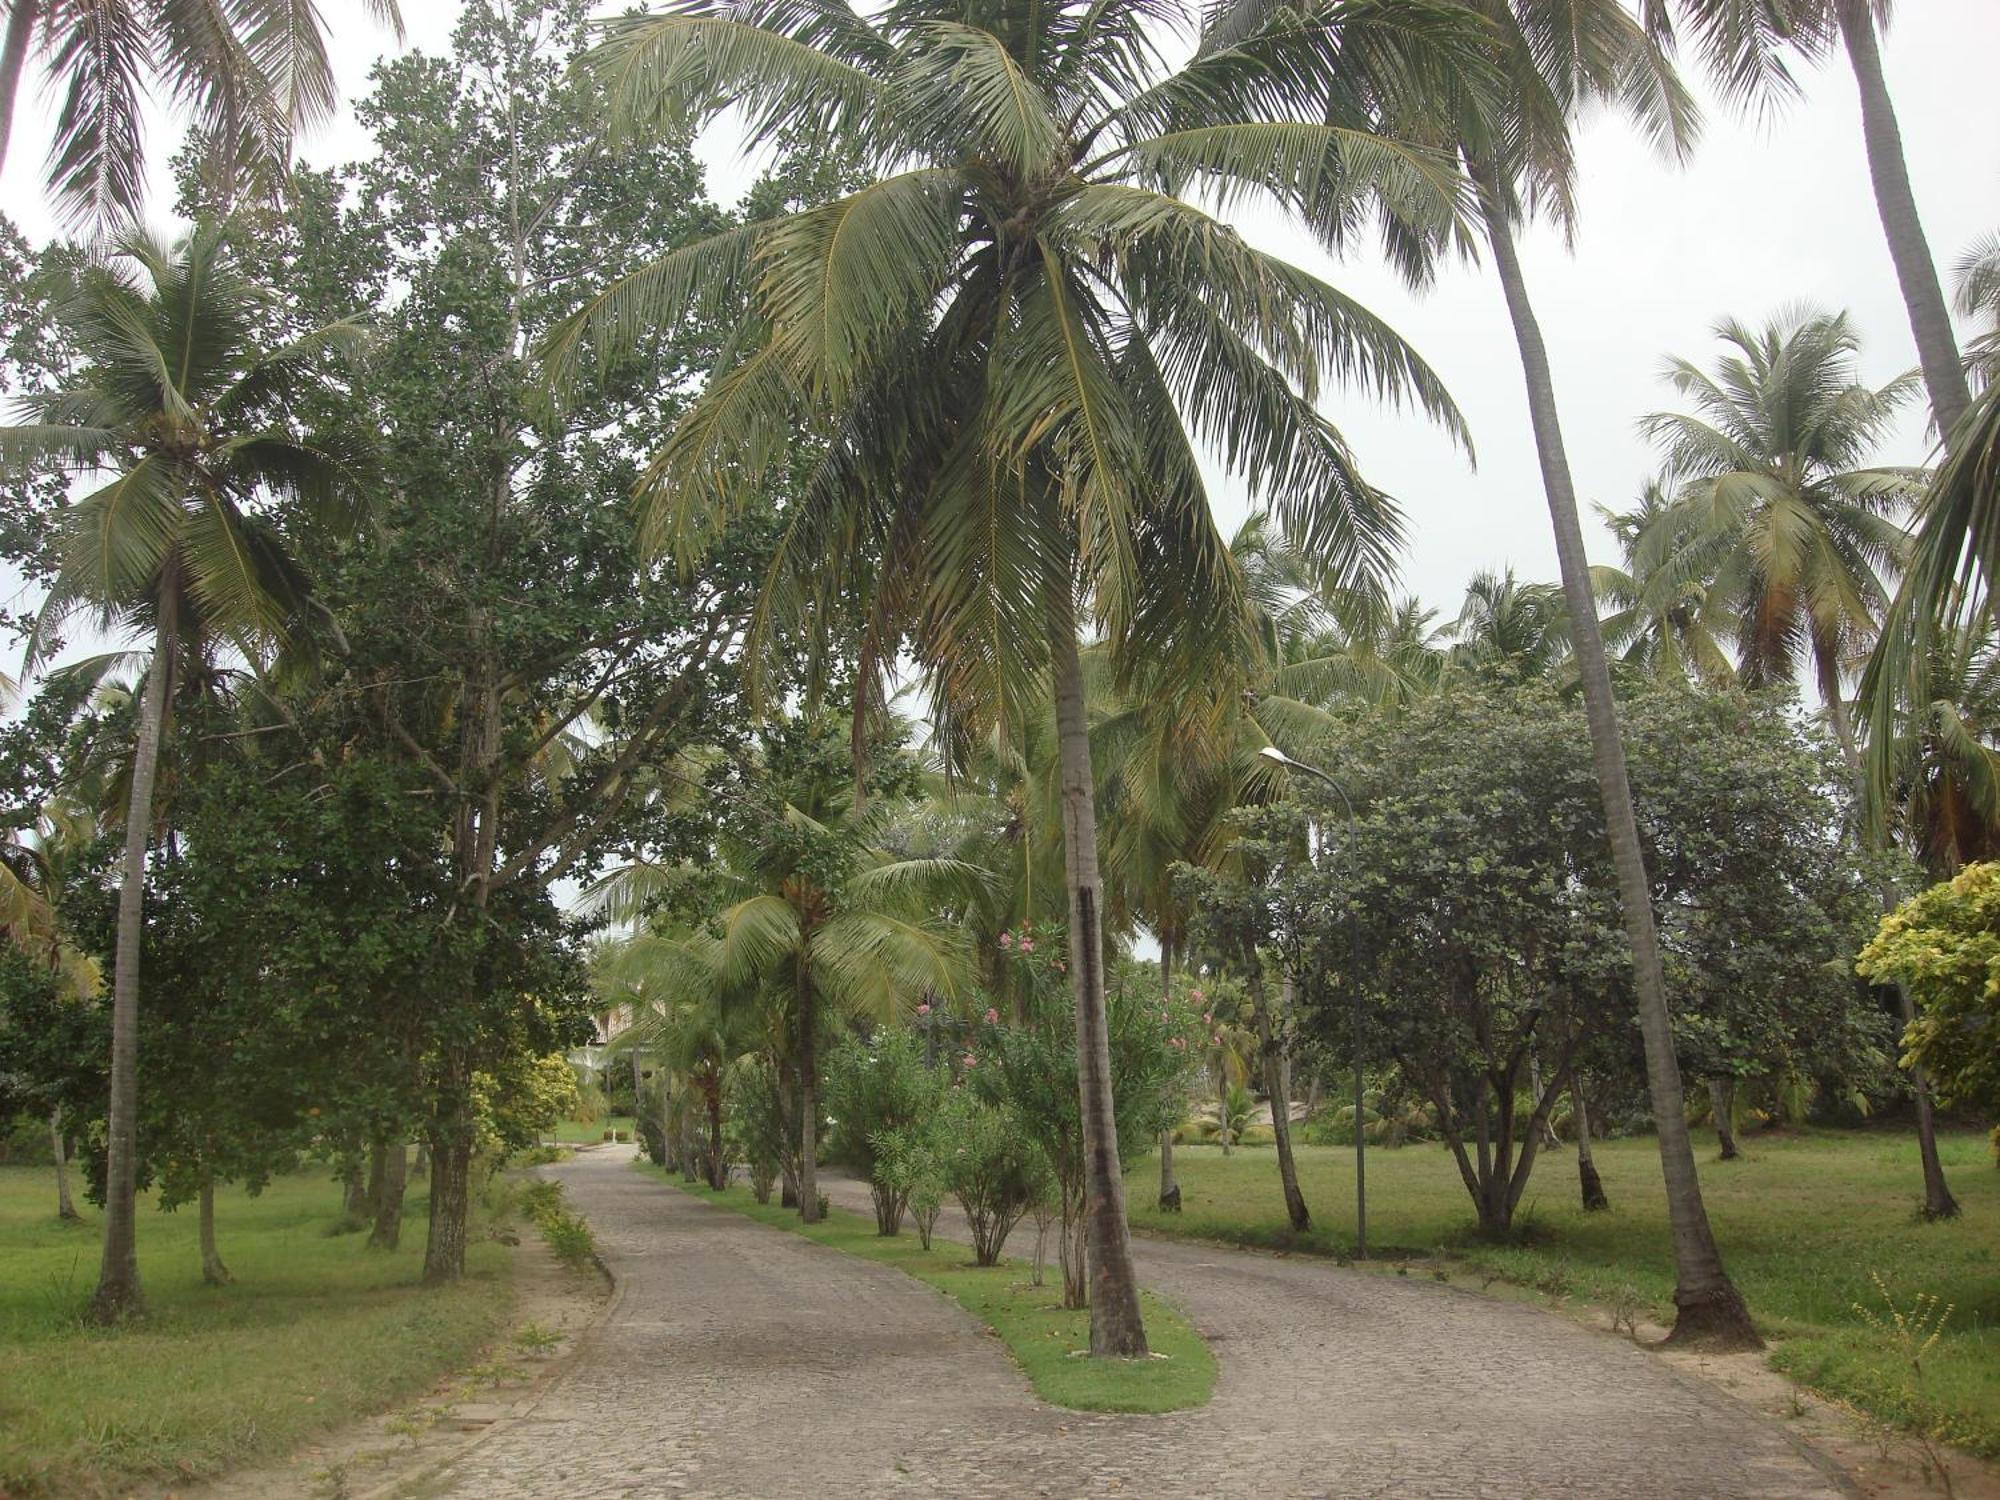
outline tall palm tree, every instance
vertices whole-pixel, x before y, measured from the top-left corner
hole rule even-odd
[[[1495,62],[1512,86],[1497,114],[1461,122],[1459,145],[1478,188],[1487,242],[1515,333],[1543,483],[1550,510],[1575,660],[1633,967],[1634,989],[1669,1212],[1676,1270],[1674,1339],[1754,1348],[1760,1344],[1740,1294],[1726,1273],[1701,1197],[1674,1043],[1655,919],[1608,663],[1597,619],[1575,488],[1560,422],[1549,354],[1528,291],[1514,235],[1528,213],[1539,209],[1566,227],[1573,222],[1575,162],[1572,127],[1581,110],[1596,101],[1624,108],[1659,145],[1684,151],[1696,128],[1696,115],[1671,66],[1617,0],[1461,0],[1491,23]]]
[[[646,538],[687,558],[744,499],[801,426],[826,440],[825,456],[787,520],[764,620],[812,614],[860,577],[875,638],[905,638],[951,725],[1013,723],[1051,682],[1056,706],[1087,1182],[1093,1353],[1144,1353],[1111,1108],[1096,818],[1078,633],[1100,631],[1122,678],[1152,668],[1163,683],[1201,683],[1240,656],[1241,580],[1211,519],[1196,444],[1208,444],[1330,573],[1358,579],[1380,572],[1398,533],[1394,507],[1359,475],[1347,446],[1314,403],[1331,376],[1414,399],[1457,430],[1459,418],[1435,376],[1395,333],[1329,284],[1251,246],[1183,192],[1230,204],[1249,197],[1352,226],[1381,204],[1395,240],[1452,232],[1462,188],[1447,160],[1382,138],[1380,101],[1412,83],[1453,98],[1482,66],[1470,17],[1369,9],[1272,19],[1245,45],[1167,68],[1157,37],[1195,18],[1186,0],[1014,7],[902,0],[874,13],[780,0],[686,0],[662,15],[614,20],[593,57],[618,128],[690,128],[729,104],[744,112],[751,139],[844,153],[866,165],[869,182],[843,199],[695,245],[613,285],[551,343],[552,375],[568,380],[589,343],[614,347],[701,304],[746,295],[750,320],[641,483]]]
[[[253,657],[292,636],[305,602],[303,580],[272,525],[253,508],[273,497],[336,505],[355,496],[361,478],[354,449],[300,437],[290,415],[295,401],[317,382],[321,356],[353,345],[360,332],[352,323],[333,324],[271,350],[255,343],[269,297],[233,265],[223,226],[207,223],[173,246],[133,232],[115,241],[115,258],[82,274],[68,316],[86,361],[75,386],[26,398],[21,405],[37,421],[0,429],[0,460],[10,466],[46,463],[109,481],[72,504],[63,517],[60,567],[29,641],[29,667],[47,660],[64,621],[86,612],[100,630],[150,636],[150,659],[140,697],[125,822],[125,851],[116,933],[104,1256],[92,1316],[114,1322],[140,1305],[135,1243],[137,1059],[140,944],[145,868],[163,726],[176,679],[204,672],[210,656],[229,648]]]
[[[5,26],[0,35],[0,164],[4,164],[27,60],[34,56],[64,98],[50,139],[49,184],[64,212],[73,222],[103,224],[139,213],[145,189],[144,105],[149,93],[172,99],[232,186],[238,172],[282,170],[294,133],[330,121],[336,108],[336,84],[316,7],[293,0],[140,0],[139,4],[82,0],[4,0]],[[397,0],[364,0],[365,11],[403,36]]]
[[[1709,70],[1729,95],[1758,101],[1794,91],[1787,55],[1816,59],[1838,42],[1846,53],[1858,89],[1866,153],[1878,209],[1910,323],[1938,431],[1948,444],[1970,405],[1971,394],[1940,283],[1918,213],[1894,107],[1883,70],[1879,34],[1891,14],[1892,0],[1643,0],[1647,26],[1663,44],[1671,43],[1676,21],[1693,35]]]
[[[1909,469],[1862,466],[1916,386],[1912,376],[1873,390],[1855,379],[1856,338],[1845,316],[1798,306],[1755,331],[1726,318],[1714,330],[1728,350],[1711,375],[1686,359],[1669,360],[1667,379],[1695,407],[1689,413],[1653,413],[1642,420],[1641,430],[1664,449],[1666,481],[1679,489],[1656,525],[1681,543],[1684,571],[1709,577],[1707,604],[1734,638],[1742,680],[1752,685],[1796,679],[1807,664],[1850,764],[1859,773],[1858,749],[1847,709],[1846,672],[1866,653],[1888,603],[1885,575],[1893,577],[1907,551],[1902,516],[1921,490],[1919,476]]]
[[[1622,550],[1622,566],[1596,565],[1591,568],[1592,587],[1601,611],[1600,630],[1606,642],[1626,665],[1656,680],[1725,684],[1736,680],[1735,666],[1708,606],[1713,578],[1709,560],[1688,544],[1688,515],[1672,510],[1666,493],[1658,481],[1648,481],[1633,509],[1619,512],[1598,506],[1599,516]]]

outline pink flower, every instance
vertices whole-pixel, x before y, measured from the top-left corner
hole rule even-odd
[[[987,1025],[997,1025],[999,1021],[999,1014],[996,1008],[988,1008],[985,1013],[984,1018]]]
[[[975,1067],[977,1063],[976,1055],[970,1052],[963,1054],[962,1062],[967,1069]]]
[[[1223,1043],[1219,1032],[1213,1034],[1211,1040],[1213,1045],[1219,1046]]]
[[[1186,1042],[1184,1038],[1179,1037],[1171,1038],[1171,1045],[1178,1050],[1185,1050]]]
[[[1013,937],[1011,932],[1007,931],[1003,931],[999,936],[997,941],[1000,948],[1004,950],[1013,948]]]
[[[1034,948],[1033,939],[1023,936],[1020,941],[1018,950],[1024,953],[1032,952]]]
[[[927,1016],[931,1011],[932,1007],[927,1003],[920,1003],[916,1008],[916,1014],[920,1017]]]
[[[1060,973],[1066,973],[1066,963],[1061,960],[1056,960],[1051,963],[1054,971]]]
[[[1204,1012],[1202,1016],[1202,1020],[1204,1024],[1213,1024],[1213,1016],[1212,1012]]]
[[[1205,992],[1198,988],[1190,990],[1190,997],[1196,1003],[1202,1002],[1205,998]]]

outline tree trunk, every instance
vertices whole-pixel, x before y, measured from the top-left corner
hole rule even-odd
[[[820,1215],[816,1172],[818,1108],[816,1082],[816,995],[806,969],[807,955],[800,951],[797,991],[800,1108],[799,1210],[804,1223],[819,1223]]]
[[[359,1208],[358,1216],[372,1225],[378,1212],[384,1194],[389,1144],[384,1136],[377,1134],[370,1140],[366,1186],[361,1203],[357,1205],[350,1202],[350,1211]]]
[[[1279,1043],[1267,1003],[1261,963],[1252,955],[1249,968],[1251,1001],[1258,1034],[1263,1079],[1272,1114],[1272,1125],[1282,1191],[1290,1224],[1296,1232],[1310,1228],[1310,1215],[1299,1187],[1290,1136],[1289,1105]],[[1289,975],[1281,981],[1288,1000],[1292,982]]]
[[[0,166],[4,166],[11,138],[11,128],[16,109],[20,81],[41,9],[41,0],[15,0],[9,15],[4,41],[0,46]]]
[[[1226,1070],[1218,1073],[1218,1121],[1222,1155],[1226,1158],[1230,1156],[1232,1147],[1229,1113],[1229,1087]]]
[[[369,1248],[390,1251],[398,1249],[407,1179],[406,1144],[399,1136],[388,1141],[374,1209],[373,1225],[368,1241]]]
[[[1161,1212],[1181,1212],[1181,1193],[1175,1176],[1174,1155],[1174,1128],[1170,1125],[1160,1133],[1160,1181],[1158,1205]],[[1164,1002],[1170,1007],[1172,1000],[1172,944],[1163,941],[1161,963]]]
[[[349,1160],[343,1178],[343,1213],[352,1226],[369,1222],[373,1215],[372,1199],[367,1174],[360,1157]]]
[[[709,1185],[714,1191],[721,1192],[728,1186],[724,1144],[720,1082],[715,1080],[706,1088],[706,1101],[709,1129]]]
[[[126,819],[124,858],[117,912],[105,1198],[105,1230],[100,1277],[89,1309],[92,1322],[110,1325],[141,1309],[142,1299],[136,1254],[138,1009],[146,865],[154,789],[173,654],[172,632],[159,630],[143,692]]]
[[[205,1166],[201,1170],[199,1189],[199,1245],[202,1264],[202,1278],[205,1284],[213,1286],[227,1285],[234,1279],[220,1257],[216,1246],[214,1203],[214,1186],[212,1170]]]
[[[50,1124],[58,1198],[58,1218],[63,1221],[77,1221],[81,1218],[74,1205],[69,1177],[67,1144],[63,1125],[61,1105],[51,1111]]]
[[[1576,1128],[1578,1169],[1582,1208],[1587,1212],[1606,1211],[1610,1206],[1601,1178],[1595,1166],[1590,1131],[1590,1124],[1584,1085],[1580,1079],[1572,1077],[1571,1090]]]
[[[470,1061],[458,1048],[447,1048],[434,1088],[432,1112],[427,1128],[431,1150],[429,1207],[423,1284],[440,1285],[457,1281],[464,1274],[470,1186],[470,1164],[474,1132]]]
[[[1711,1076],[1707,1081],[1714,1126],[1720,1149],[1719,1159],[1724,1161],[1737,1159],[1739,1155],[1733,1127],[1733,1118],[1736,1083],[1734,1077]]]
[[[1701,1342],[1730,1347],[1762,1347],[1741,1296],[1726,1274],[1702,1201],[1688,1129],[1647,877],[1570,471],[1559,423],[1547,350],[1532,309],[1506,215],[1507,198],[1490,171],[1477,173],[1489,238],[1519,347],[1532,423],[1555,536],[1575,655],[1628,940],[1654,1120],[1663,1169],[1675,1258],[1677,1316],[1669,1342]]]
[[[414,1160],[410,1169],[410,1175],[417,1177],[427,1176],[429,1169],[429,1139],[419,1139]]]
[[[1531,1043],[1528,1053],[1528,1064],[1531,1095],[1538,1105],[1542,1098],[1542,1077],[1539,1065],[1538,1049]],[[1542,1127],[1543,1134],[1541,1143],[1544,1148],[1552,1148],[1560,1144],[1552,1122],[1545,1120]]]
[[[1079,654],[1071,610],[1060,608],[1050,622],[1069,908],[1069,960],[1075,999],[1080,1111],[1084,1160],[1084,1236],[1088,1252],[1092,1356],[1144,1357],[1148,1352],[1130,1249],[1115,1118],[1105,998],[1093,778]]]
[[[1886,83],[1869,0],[1837,0],[1841,33],[1859,92],[1866,152],[1875,198],[1918,352],[1923,376],[1941,439],[1948,445],[1971,403],[1969,385],[1956,342],[1943,293],[1917,210],[1897,119]]]

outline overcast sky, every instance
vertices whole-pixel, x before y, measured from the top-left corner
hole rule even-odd
[[[1709,360],[1712,322],[1726,314],[1754,323],[1797,299],[1850,311],[1863,341],[1863,377],[1878,384],[1915,364],[1914,350],[1870,191],[1852,78],[1839,56],[1805,79],[1805,95],[1772,120],[1752,124],[1711,107],[1702,147],[1687,167],[1665,165],[1616,120],[1595,120],[1583,136],[1580,235],[1569,250],[1553,234],[1530,233],[1523,248],[1527,276],[1550,348],[1568,445],[1582,499],[1624,506],[1653,467],[1634,420],[1672,402],[1658,375],[1667,352]],[[1330,406],[1370,475],[1402,500],[1410,523],[1405,587],[1450,614],[1472,573],[1511,562],[1526,575],[1553,579],[1555,564],[1514,346],[1497,285],[1483,268],[1455,269],[1421,297],[1406,292],[1389,272],[1360,255],[1331,268],[1305,238],[1257,223],[1245,232],[1329,276],[1393,323],[1441,373],[1472,424],[1478,470],[1422,419],[1335,396]],[[1992,70],[2000,51],[2000,0],[1904,0],[1883,48],[1920,209],[1935,257],[1943,273],[1977,235],[2000,228],[2000,96]],[[39,175],[51,112],[46,102],[25,93],[0,197],[31,237],[48,231]],[[368,70],[392,41],[336,3],[335,59],[346,98],[365,90]],[[410,47],[445,50],[457,0],[404,0]],[[309,161],[341,161],[367,152],[370,143],[349,117],[303,146]],[[714,195],[732,201],[749,179],[727,140],[703,143]],[[1921,417],[1915,410],[1883,461],[1921,462],[1927,452]],[[1217,508],[1225,528],[1242,517],[1242,499],[1222,491]],[[153,133],[155,165],[169,156],[170,128]],[[1592,553],[1609,558],[1609,540],[1589,527]]]

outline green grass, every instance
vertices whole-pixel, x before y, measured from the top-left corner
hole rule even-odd
[[[600,1120],[588,1125],[568,1120],[560,1121],[546,1137],[562,1144],[587,1144],[601,1142],[607,1129],[626,1132],[629,1141],[636,1122],[630,1117],[614,1117]]]
[[[1703,1140],[1700,1184],[1727,1266],[1773,1347],[1773,1363],[1806,1384],[1898,1425],[1916,1425],[1985,1456],[2000,1456],[2000,1183],[1983,1135],[1953,1134],[1939,1142],[1947,1173],[1965,1212],[1956,1222],[1924,1223],[1916,1215],[1922,1188],[1913,1136],[1901,1131],[1761,1133],[1742,1133],[1743,1160],[1721,1164]],[[1521,1205],[1514,1242],[1496,1245],[1478,1238],[1470,1202],[1448,1150],[1436,1144],[1368,1151],[1369,1230],[1375,1260],[1448,1255],[1455,1281],[1498,1280],[1563,1300],[1640,1308],[1662,1323],[1671,1321],[1672,1267],[1656,1143],[1647,1138],[1605,1143],[1595,1153],[1614,1211],[1588,1215],[1579,1210],[1573,1150],[1544,1155]],[[1175,1155],[1185,1211],[1166,1215],[1157,1210],[1158,1156],[1150,1156],[1127,1176],[1133,1226],[1152,1233],[1339,1255],[1351,1253],[1354,1221],[1352,1150],[1345,1147],[1301,1147],[1297,1161],[1314,1228],[1296,1237],[1287,1226],[1272,1150],[1244,1149],[1225,1161],[1217,1149],[1182,1146]],[[1870,1277],[1880,1273],[1903,1310],[1922,1292],[1954,1305],[1944,1336],[1924,1364],[1922,1391],[1913,1391],[1905,1360],[1889,1336],[1870,1327],[1855,1305],[1886,1311]]]
[[[61,1225],[55,1218],[52,1173],[47,1168],[0,1168],[0,1495],[124,1495],[135,1480],[184,1482],[286,1454],[313,1434],[415,1394],[472,1357],[503,1328],[512,1306],[507,1249],[476,1235],[468,1250],[468,1280],[455,1289],[419,1290],[426,1202],[415,1182],[398,1253],[369,1252],[361,1234],[327,1235],[341,1211],[340,1188],[319,1171],[278,1179],[256,1199],[229,1189],[217,1193],[218,1242],[237,1284],[213,1289],[200,1283],[195,1209],[165,1215],[142,1208],[138,1239],[148,1316],[118,1331],[95,1330],[80,1320],[99,1266],[99,1222],[92,1211],[83,1225]]]
[[[972,1265],[970,1248],[934,1238],[932,1251],[924,1251],[912,1227],[889,1239],[877,1235],[873,1218],[835,1208],[818,1226],[803,1225],[795,1210],[757,1203],[747,1187],[732,1186],[719,1194],[703,1186],[682,1189],[768,1225],[798,1233],[844,1253],[892,1265],[954,1299],[998,1337],[1026,1374],[1038,1396],[1051,1404],[1076,1410],[1141,1413],[1181,1410],[1206,1404],[1212,1393],[1217,1367],[1205,1342],[1171,1304],[1141,1292],[1150,1348],[1163,1357],[1140,1361],[1096,1360],[1077,1355],[1088,1346],[1088,1312],[1062,1309],[1059,1269],[1048,1267],[1049,1285],[1038,1288],[1027,1283],[1028,1266],[1009,1257],[991,1269]],[[642,1162],[639,1169],[681,1188],[678,1177]]]

